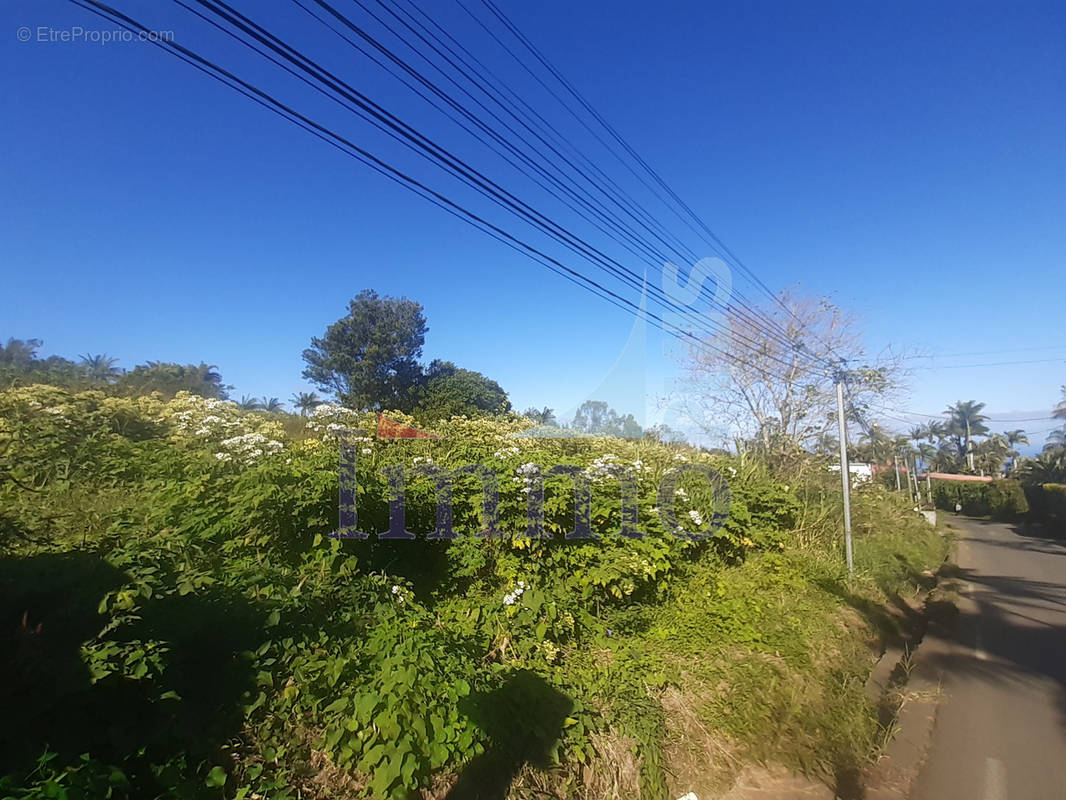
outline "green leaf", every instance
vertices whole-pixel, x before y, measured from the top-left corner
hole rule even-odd
[[[324,710],[327,713],[329,713],[341,711],[348,707],[349,697],[343,696],[338,698],[328,705]]]
[[[215,788],[224,786],[228,777],[226,772],[221,766],[214,766],[208,774],[205,780],[205,783],[208,787]]]

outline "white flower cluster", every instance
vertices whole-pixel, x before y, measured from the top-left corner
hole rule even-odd
[[[531,461],[516,468],[519,477],[512,478],[512,482],[519,485],[521,492],[528,494],[532,491],[536,477],[539,473],[539,466]]]
[[[692,520],[697,526],[702,526],[703,521],[700,514],[697,510],[693,509],[689,511],[689,516]]]
[[[281,452],[284,448],[281,428],[276,422],[266,420],[256,415],[242,414],[234,403],[182,392],[166,405],[167,417],[173,427],[173,434],[179,438],[191,439],[215,446],[214,458],[223,463],[236,462],[247,465],[263,457]]]
[[[514,446],[508,446],[497,450],[494,454],[495,459],[504,459],[510,456],[518,455],[520,451],[518,447]]]
[[[644,462],[637,460],[631,465],[623,463],[615,454],[608,453],[592,461],[590,465],[584,470],[585,474],[591,478],[593,482],[601,482],[621,471],[629,473],[635,472],[639,474],[645,470]]]
[[[405,602],[405,591],[401,586],[397,585],[393,585],[391,588],[391,592],[396,598],[397,602],[402,606]]]
[[[689,497],[687,493],[683,487],[677,487],[675,491],[675,495],[679,498],[684,501],[688,501]]]
[[[348,432],[358,430],[363,417],[360,413],[344,407],[328,403],[322,403],[313,409],[305,425],[306,430],[318,435],[323,441],[330,440],[336,440]],[[356,442],[367,442],[371,441],[370,437],[363,435],[347,437]]]
[[[415,466],[423,463],[429,465],[435,464],[432,457],[427,457],[417,456],[413,458],[412,462]]]
[[[515,589],[504,596],[503,601],[504,606],[513,606],[525,591],[527,587],[524,581],[519,580]]]
[[[591,464],[584,470],[585,474],[594,479],[603,478],[608,476],[612,473],[613,469],[619,465],[618,457],[611,452],[593,460]]]
[[[690,458],[681,453],[676,453],[673,457],[675,461],[678,461],[684,463],[688,463]]]
[[[242,463],[249,464],[254,462],[265,455],[275,454],[284,449],[283,442],[273,440],[258,432],[250,432],[223,440],[220,444],[222,450],[214,456],[221,461],[229,461],[235,458]]]

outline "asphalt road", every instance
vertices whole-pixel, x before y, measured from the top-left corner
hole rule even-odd
[[[933,656],[943,669],[942,699],[933,733],[932,747],[915,784],[911,800],[1066,800],[1066,543],[1025,534],[1014,526],[960,518],[951,521],[960,529],[958,559],[963,595],[954,640],[938,644]]]

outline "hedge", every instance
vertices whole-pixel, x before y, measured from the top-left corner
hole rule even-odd
[[[954,511],[956,503],[961,503],[963,512],[970,515],[981,516],[989,516],[999,519],[1011,520],[1025,514],[1030,510],[1026,495],[1019,483],[1012,480],[995,480],[978,483],[935,481],[933,485],[934,499],[938,508]]]
[[[1038,521],[1049,522],[1066,523],[1066,484],[1046,483],[1036,486],[1027,487],[1026,494],[1030,508],[1030,518]]]

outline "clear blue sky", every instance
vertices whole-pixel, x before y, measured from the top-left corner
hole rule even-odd
[[[501,6],[739,256],[773,289],[799,283],[860,315],[871,351],[889,344],[931,353],[1009,352],[930,363],[942,365],[1056,358],[1060,361],[992,368],[918,370],[904,407],[935,414],[957,399],[982,399],[996,417],[1045,415],[1066,381],[1066,46],[1066,7],[1059,3],[729,3],[545,2]],[[238,394],[287,396],[302,388],[300,351],[365,287],[421,301],[430,323],[424,356],[446,358],[499,379],[519,408],[532,404],[565,407],[591,393],[630,335],[631,319],[148,44],[38,41],[38,27],[112,29],[112,25],[60,0],[9,0],[0,9],[5,120],[0,132],[2,152],[0,337],[42,338],[47,354],[109,353],[127,367],[149,359],[216,363]],[[552,213],[564,213],[449,123],[293,5],[238,4],[396,112]],[[263,63],[177,6],[114,1],[119,8],[218,60],[482,211],[489,208],[350,115]],[[577,140],[581,133],[518,67],[487,41],[453,0],[432,4],[434,16]],[[628,173],[586,137],[582,142],[620,183]],[[489,211],[509,228],[543,243],[499,212]],[[356,19],[366,19],[352,3],[337,4]],[[21,26],[31,29],[31,42],[17,41]],[[1050,422],[1016,426],[1043,431]],[[667,368],[651,364],[656,381]]]

